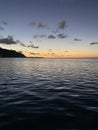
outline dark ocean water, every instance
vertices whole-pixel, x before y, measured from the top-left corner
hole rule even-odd
[[[77,129],[86,130],[98,130],[98,59],[40,59],[18,58],[14,59],[6,58],[0,58],[0,130],[6,129],[6,130],[10,129],[17,130],[57,130],[79,130]]]

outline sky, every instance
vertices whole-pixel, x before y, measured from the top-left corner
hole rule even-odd
[[[24,54],[28,57],[36,57],[57,58],[87,58],[98,57],[98,0],[0,0],[0,47],[8,49],[15,50]]]

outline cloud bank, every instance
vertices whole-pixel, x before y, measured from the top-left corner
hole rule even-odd
[[[12,36],[8,36],[7,38],[1,38],[0,41],[1,44],[11,45],[12,44],[17,44],[17,41],[14,40]]]
[[[82,41],[82,40],[78,38],[74,38],[74,41]]]
[[[98,44],[98,42],[94,42],[90,43],[90,45],[94,45]]]

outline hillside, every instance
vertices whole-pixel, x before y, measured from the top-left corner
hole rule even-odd
[[[21,53],[17,52],[13,50],[11,50],[0,48],[0,57],[21,57],[22,58],[26,56]]]

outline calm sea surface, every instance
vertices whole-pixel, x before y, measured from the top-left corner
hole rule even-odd
[[[19,58],[0,58],[0,130],[7,129],[20,130],[64,130],[69,129],[74,130],[78,129],[85,130],[98,130],[98,59],[41,59]]]

